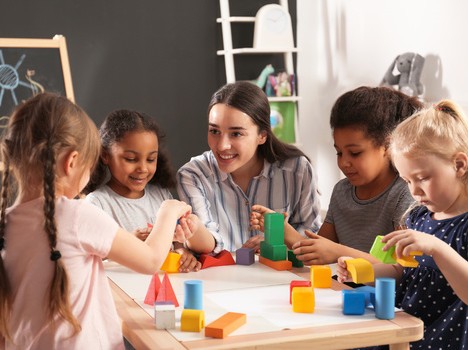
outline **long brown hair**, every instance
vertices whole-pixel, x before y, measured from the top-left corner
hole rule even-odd
[[[44,230],[48,237],[50,250],[50,258],[55,266],[53,277],[49,290],[49,313],[48,317],[51,322],[58,316],[70,323],[75,335],[81,328],[78,321],[71,311],[69,296],[69,285],[66,271],[62,262],[60,253],[56,248],[58,232],[55,217],[56,160],[58,155],[66,151],[77,151],[80,155],[81,161],[84,167],[93,167],[98,160],[100,147],[99,138],[96,126],[82,109],[64,97],[49,93],[42,93],[24,102],[13,113],[1,142],[1,153],[4,166],[1,195],[0,230],[0,248],[7,250],[5,239],[6,208],[8,200],[8,188],[10,184],[10,177],[16,179],[20,194],[26,189],[41,188],[44,198],[44,215],[45,219]],[[11,308],[11,289],[4,266],[2,257],[0,260],[0,333],[5,337],[10,339],[8,324]]]

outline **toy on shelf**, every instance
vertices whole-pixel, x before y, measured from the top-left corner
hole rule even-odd
[[[385,74],[380,85],[393,87],[394,85],[398,85],[398,90],[410,96],[421,96],[424,92],[424,87],[420,81],[425,59],[419,54],[412,52],[406,52],[396,57],[395,59]],[[395,70],[397,71],[395,75]]]
[[[270,64],[268,64],[262,71],[257,79],[253,81],[252,82],[262,89],[264,89],[266,85],[267,80],[269,76],[270,75],[274,73],[274,67]]]
[[[259,262],[277,270],[290,270],[292,267],[292,262],[287,260],[287,247],[284,243],[284,215],[279,213],[268,213],[264,215],[264,228],[265,237],[264,241],[260,242],[260,253]]]
[[[205,337],[224,338],[237,329],[246,323],[246,314],[240,313],[228,312],[205,327]]]

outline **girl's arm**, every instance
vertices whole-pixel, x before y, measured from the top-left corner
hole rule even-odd
[[[392,265],[379,262],[374,264],[373,265],[375,278],[383,277],[387,277],[394,278],[398,284],[403,272],[403,267],[397,264]],[[346,260],[352,259],[354,258],[347,256],[339,257],[337,261],[337,266],[336,271],[338,279],[337,279],[339,283],[347,282],[351,281],[351,277],[347,269]]]
[[[397,257],[407,256],[414,251],[420,251],[427,255],[431,255],[439,268],[457,295],[464,303],[468,303],[468,290],[466,287],[468,284],[468,261],[461,256],[449,245],[435,236],[413,230],[402,230],[395,231],[383,237],[382,242],[386,243],[383,249],[387,249],[394,245]]]
[[[166,200],[162,204],[157,213],[156,220],[151,232],[144,243],[133,235],[123,229],[119,229],[114,239],[109,253],[108,258],[128,267],[136,272],[148,274],[153,274],[159,270],[167,256],[172,244],[178,219],[190,213],[191,209],[186,203],[175,200]],[[179,238],[184,240],[185,238]]]
[[[306,235],[310,238],[295,243],[292,247],[297,258],[302,261],[306,265],[326,264],[335,263],[340,256],[348,256],[354,258],[363,258],[373,263],[379,262],[380,261],[368,253],[337,243],[338,239],[336,233],[334,225],[325,221],[317,234],[306,231]]]

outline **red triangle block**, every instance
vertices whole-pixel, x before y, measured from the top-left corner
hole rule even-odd
[[[146,304],[153,306],[156,299],[161,286],[161,283],[159,279],[158,273],[155,273],[153,276],[149,286],[148,289],[144,302]]]
[[[202,265],[201,269],[217,266],[234,265],[235,265],[235,262],[230,252],[226,250],[224,250],[215,256],[211,256],[207,254],[202,254],[199,259]]]
[[[178,308],[179,304],[168,276],[165,272],[162,282],[161,287],[157,296],[156,301],[171,301]]]

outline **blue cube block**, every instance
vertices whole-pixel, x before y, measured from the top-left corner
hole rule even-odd
[[[353,290],[342,290],[343,304],[343,314],[348,315],[363,315],[365,311],[365,303],[366,293]]]
[[[375,307],[375,287],[369,286],[363,286],[355,289],[356,291],[360,291],[365,293],[366,295],[366,307],[373,306]]]

